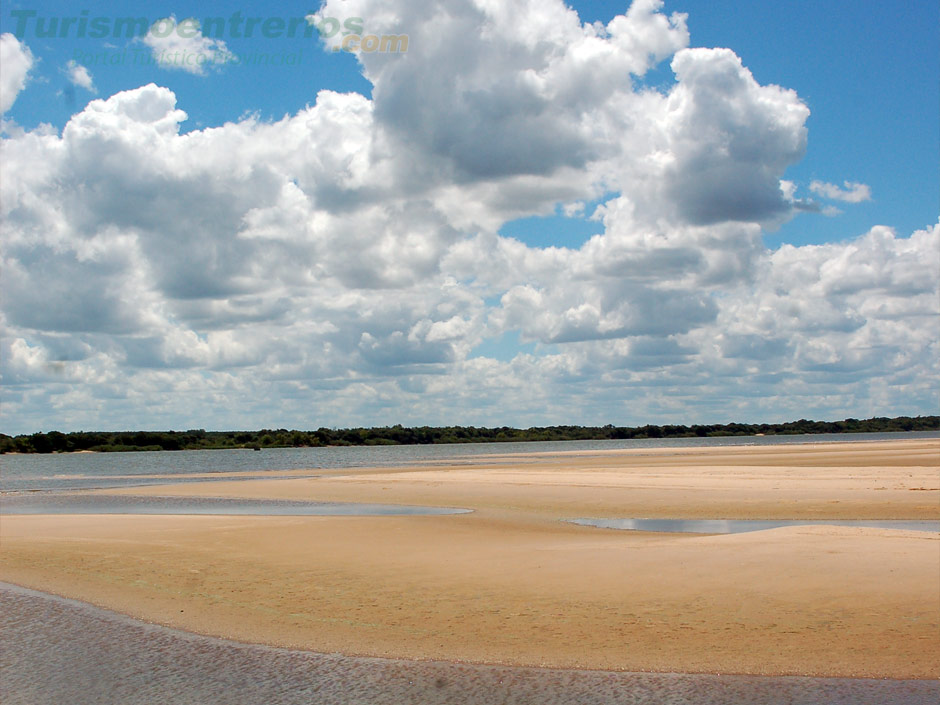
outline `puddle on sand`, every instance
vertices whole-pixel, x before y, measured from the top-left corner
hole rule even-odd
[[[40,703],[173,705],[205,703],[288,705],[402,705],[503,705],[611,705],[619,703],[638,705],[772,705],[822,703],[832,705],[925,705],[940,702],[940,681],[633,673],[526,668],[363,658],[277,649],[200,636],[142,622],[83,603],[0,583],[0,623],[5,647],[0,651],[0,684],[4,705],[36,705]]]
[[[565,521],[580,525],[603,528],[652,532],[677,533],[728,534],[756,531],[793,526],[820,525],[875,528],[932,532],[940,532],[940,521],[898,520],[748,520],[688,519],[654,519],[604,518],[600,519],[580,518]]]
[[[419,506],[374,504],[226,498],[126,496],[43,492],[18,495],[8,495],[0,498],[0,514],[136,514],[159,515],[254,515],[277,516],[380,516],[464,514],[472,510],[465,509]]]

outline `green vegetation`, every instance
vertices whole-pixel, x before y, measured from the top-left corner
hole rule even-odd
[[[58,431],[10,436],[0,433],[0,452],[37,453],[88,451],[107,452],[243,448],[313,447],[347,445],[434,444],[542,441],[664,438],[835,433],[898,432],[940,430],[940,416],[857,419],[829,422],[802,420],[780,424],[744,424],[740,423],[705,425],[647,425],[640,427],[617,427],[610,425],[599,427],[565,426],[533,427],[529,429],[461,427],[404,427],[400,425],[377,428],[331,429],[323,428],[313,431],[263,429],[259,431],[207,431],[200,429],[186,431],[84,432],[63,433]]]

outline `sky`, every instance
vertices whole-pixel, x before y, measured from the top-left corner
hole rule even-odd
[[[303,428],[391,425],[505,425],[771,422],[938,413],[940,341],[940,52],[937,3],[790,2],[783,5],[704,0],[562,2],[554,0],[330,0],[323,2],[157,2],[5,2],[0,13],[0,238],[0,431]]]

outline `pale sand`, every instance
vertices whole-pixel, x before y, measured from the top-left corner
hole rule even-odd
[[[354,654],[604,669],[911,678],[940,677],[940,534],[837,527],[796,527],[728,536],[649,534],[579,527],[557,521],[563,517],[940,519],[940,440],[875,443],[656,450],[494,457],[452,467],[353,470],[321,478],[195,483],[108,492],[422,504],[473,508],[474,514],[434,517],[5,516],[1,523],[3,580],[83,600],[146,619],[194,631],[248,641]]]

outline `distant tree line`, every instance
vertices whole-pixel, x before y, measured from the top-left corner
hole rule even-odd
[[[507,427],[490,428],[453,426],[445,427],[404,427],[400,425],[375,428],[333,429],[323,428],[313,431],[263,429],[258,431],[207,431],[199,429],[185,431],[63,432],[54,431],[12,436],[0,433],[0,453],[42,453],[88,451],[102,452],[248,448],[311,447],[357,445],[398,445],[503,442],[667,438],[842,433],[899,432],[940,430],[940,415],[890,418],[880,417],[861,420],[852,418],[832,422],[805,420],[776,424],[647,425],[639,427],[617,427],[553,426],[522,429]]]

